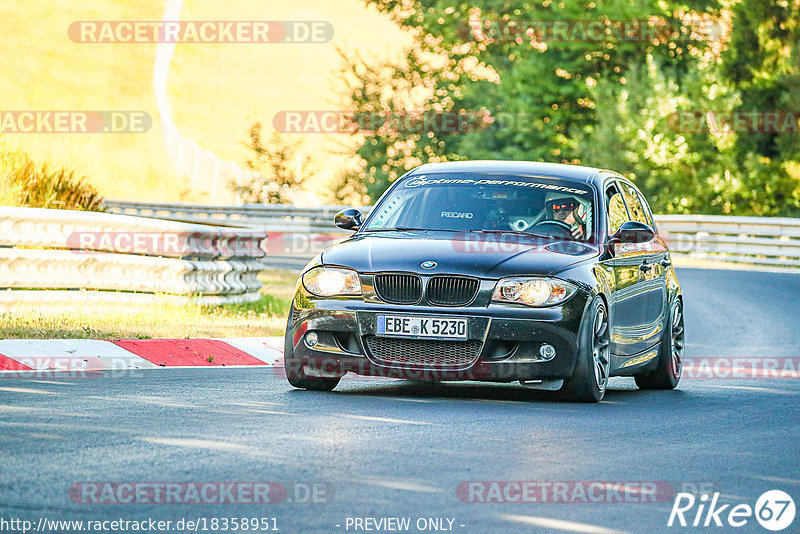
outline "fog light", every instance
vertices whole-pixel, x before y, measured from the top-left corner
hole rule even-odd
[[[556,349],[552,345],[548,344],[543,344],[539,350],[540,355],[544,360],[548,361],[552,359],[556,356]]]
[[[305,341],[307,346],[311,348],[313,348],[318,342],[318,335],[317,333],[312,331],[313,332],[308,332],[305,336]]]

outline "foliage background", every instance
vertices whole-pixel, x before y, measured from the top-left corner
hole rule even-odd
[[[743,0],[729,3],[714,0],[668,1],[663,0],[554,2],[550,0],[487,0],[477,3],[442,0],[366,0],[414,36],[418,46],[408,48],[402,62],[368,62],[352,51],[342,51],[346,66],[342,75],[350,90],[346,108],[359,113],[394,113],[408,109],[477,114],[498,119],[488,127],[462,132],[407,132],[384,130],[366,132],[357,149],[359,168],[341,175],[338,187],[340,200],[359,195],[372,202],[400,175],[424,162],[469,159],[540,160],[612,168],[636,181],[657,212],[799,216],[800,212],[800,136],[797,131],[771,133],[682,128],[676,118],[679,112],[713,112],[718,118],[735,111],[800,111],[800,1]],[[503,28],[514,21],[652,21],[660,30],[652,40],[539,40],[521,35],[504,39]]]

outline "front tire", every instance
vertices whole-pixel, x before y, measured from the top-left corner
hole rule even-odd
[[[305,374],[301,360],[294,358],[293,349],[293,340],[291,318],[290,314],[285,335],[284,354],[284,366],[287,379],[291,386],[300,389],[304,389],[314,391],[331,391],[337,386],[341,378],[312,377]]]
[[[674,389],[679,383],[682,373],[682,363],[685,343],[684,334],[684,323],[682,307],[682,302],[677,298],[671,309],[659,351],[658,367],[654,371],[634,375],[635,382],[640,389],[663,390]]]
[[[576,402],[598,402],[603,398],[608,384],[610,365],[610,332],[607,308],[602,298],[598,296],[594,298],[584,315],[579,329],[578,342],[578,355],[573,375],[565,381],[558,395],[565,400]]]

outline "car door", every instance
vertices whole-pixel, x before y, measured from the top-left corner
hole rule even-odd
[[[644,309],[646,305],[647,296],[643,293],[641,283],[641,267],[646,255],[641,246],[633,243],[618,243],[613,245],[613,264],[615,287],[610,303],[611,311],[611,350],[613,354],[624,357],[635,354],[647,347],[642,347],[640,327],[644,321]],[[609,236],[613,235],[622,223],[632,219],[620,187],[617,182],[612,182],[606,187],[607,209],[607,231]]]
[[[658,343],[661,336],[666,295],[666,283],[665,270],[666,248],[661,238],[656,235],[654,239],[647,242],[633,245],[637,251],[636,257],[639,262],[636,305],[640,306],[639,315],[640,324],[636,330],[637,341],[636,346],[637,350],[644,350]],[[654,224],[651,213],[640,192],[630,182],[618,180],[631,220],[647,224],[655,231]]]

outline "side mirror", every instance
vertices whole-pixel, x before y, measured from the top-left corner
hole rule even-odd
[[[620,226],[616,233],[609,238],[608,243],[612,245],[618,243],[642,243],[651,241],[655,236],[653,229],[648,225],[644,223],[635,221],[626,221]]]
[[[353,208],[349,208],[341,211],[336,214],[334,220],[336,226],[342,229],[354,231],[358,230],[362,224],[362,213],[357,209]]]

